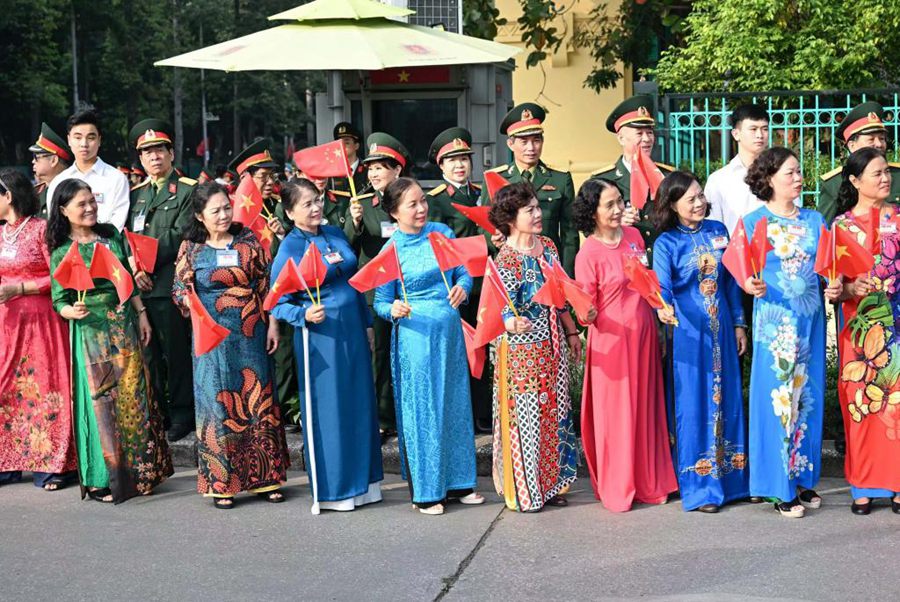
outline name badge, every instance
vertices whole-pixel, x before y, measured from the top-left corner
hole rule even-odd
[[[4,246],[0,251],[0,258],[10,260],[15,258],[17,253],[16,248],[12,246]]]
[[[339,252],[332,252],[324,255],[325,261],[330,265],[335,265],[339,264],[343,262],[343,258],[341,256]]]
[[[892,235],[897,233],[897,224],[892,221],[880,223],[879,233],[882,234]]]
[[[712,245],[715,250],[721,250],[726,248],[728,244],[728,240],[726,236],[717,236],[712,239]]]
[[[381,230],[381,238],[389,238],[398,228],[398,224],[393,222],[385,221],[380,222]]]
[[[217,267],[234,267],[238,266],[238,251],[231,249],[220,249],[216,251],[216,263]]]
[[[104,200],[104,196],[103,193],[94,193],[95,200],[98,205],[102,204]]]
[[[145,228],[146,215],[142,213],[134,218],[133,223],[133,231],[138,233],[142,232]]]
[[[787,230],[790,235],[794,235],[800,237],[806,236],[807,231],[806,227],[797,225],[791,224],[787,226]]]

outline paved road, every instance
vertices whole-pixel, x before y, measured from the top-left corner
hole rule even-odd
[[[0,522],[2,526],[0,600],[36,600],[389,600],[828,600],[897,599],[900,594],[900,517],[883,506],[868,517],[851,516],[845,482],[826,478],[820,488],[826,504],[800,521],[780,518],[769,506],[740,504],[715,515],[684,513],[678,503],[613,515],[594,502],[586,479],[577,483],[568,509],[551,508],[534,516],[507,513],[486,478],[481,481],[489,503],[479,507],[451,506],[443,517],[426,517],[412,511],[404,484],[391,474],[385,484],[385,502],[350,513],[311,516],[309,490],[304,472],[291,473],[285,504],[271,505],[257,499],[239,498],[237,508],[223,513],[195,493],[195,471],[184,469],[150,496],[115,507],[79,500],[75,489],[48,494],[26,483],[0,487]]]

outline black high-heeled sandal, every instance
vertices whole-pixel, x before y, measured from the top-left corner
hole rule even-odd
[[[265,500],[270,503],[281,503],[285,501],[285,496],[280,491],[274,490],[276,491],[257,493],[257,496]]]
[[[227,497],[225,498],[215,498],[213,502],[214,506],[218,509],[228,510],[234,508],[234,502],[233,498]]]
[[[113,500],[110,488],[103,488],[101,489],[88,490],[87,494],[90,499],[102,503],[112,503]]]

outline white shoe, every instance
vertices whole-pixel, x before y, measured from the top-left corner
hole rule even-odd
[[[430,515],[442,515],[444,512],[444,508],[443,504],[436,504],[426,508],[418,508],[419,512],[423,514]]]
[[[485,498],[476,492],[473,492],[461,498],[459,498],[459,502],[465,505],[479,505],[485,503]]]

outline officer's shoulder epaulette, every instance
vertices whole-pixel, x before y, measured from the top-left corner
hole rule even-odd
[[[592,176],[596,176],[614,170],[616,166],[615,163],[604,166],[590,174]]]
[[[839,174],[842,172],[843,167],[840,166],[820,176],[823,181],[826,181]]]
[[[197,180],[185,176],[181,176],[180,178],[179,176],[179,182],[190,186],[194,186],[198,184]]]
[[[332,189],[328,190],[328,192],[334,195],[347,197],[351,197],[351,193],[347,191],[335,190],[336,189]]]
[[[676,171],[675,167],[670,165],[659,162],[655,162],[656,165],[660,168],[670,171]]]
[[[430,196],[436,196],[440,194],[446,190],[448,186],[444,183],[442,183],[427,193],[429,197]]]
[[[150,183],[150,179],[148,178],[143,181],[131,187],[131,191],[134,191],[139,189],[149,184]]]
[[[481,185],[476,183],[470,182],[470,185],[474,188],[481,191],[482,187]]]
[[[900,163],[896,162],[888,162],[888,164],[891,168],[892,167],[900,169]]]
[[[489,172],[499,173],[508,169],[508,164],[504,164],[487,170]]]

